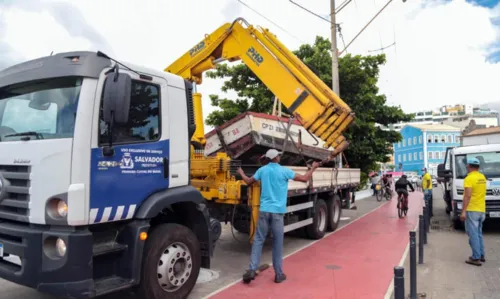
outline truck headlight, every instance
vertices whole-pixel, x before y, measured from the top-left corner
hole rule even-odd
[[[58,220],[59,219],[66,218],[68,214],[68,206],[66,202],[62,200],[55,198],[50,200],[47,203],[47,212],[51,218]]]
[[[58,238],[56,242],[56,249],[59,256],[62,257],[66,254],[67,247],[66,244],[63,239],[59,238]]]
[[[56,211],[57,209],[57,214],[61,217],[66,217],[68,213],[68,208],[67,203],[61,200],[57,203]]]
[[[67,245],[65,241],[61,238],[57,236],[50,236],[46,238],[45,239],[43,245],[43,251],[45,255],[51,259],[57,260],[62,258],[66,255],[67,251]]]

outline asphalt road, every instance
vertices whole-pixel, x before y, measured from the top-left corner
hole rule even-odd
[[[211,271],[203,270],[195,287],[188,299],[194,299],[203,298],[212,293],[240,279],[242,274],[248,266],[251,245],[248,242],[248,236],[234,231],[234,236],[229,225],[223,225],[223,232],[216,246]],[[0,299],[22,298],[25,299],[56,299],[55,297],[40,293],[34,290],[14,284],[4,280],[0,280]],[[343,210],[340,227],[344,226],[374,209],[385,202],[378,203],[373,196],[362,200],[357,201],[357,210]],[[312,240],[303,239],[294,237],[285,237],[284,256],[288,255],[304,247],[313,242]],[[265,245],[262,258],[262,263],[271,263],[271,246],[269,240]],[[111,296],[102,297],[102,299],[139,299],[132,294],[126,294],[122,293]]]

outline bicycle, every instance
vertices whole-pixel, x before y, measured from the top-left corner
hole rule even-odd
[[[375,187],[376,197],[376,199],[379,203],[382,199],[383,193],[383,190],[381,184],[376,184]]]
[[[407,215],[408,209],[408,200],[404,200],[405,196],[404,193],[400,193],[398,197],[398,205],[397,203],[398,214],[399,218],[403,218]],[[408,191],[411,192],[413,191]]]
[[[393,190],[389,187],[385,187],[384,190],[383,194],[387,201],[388,201],[392,198],[393,194]]]

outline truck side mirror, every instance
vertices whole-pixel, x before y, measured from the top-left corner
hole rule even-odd
[[[131,79],[130,75],[123,73],[119,73],[117,68],[114,72],[106,74],[103,91],[103,119],[108,125],[119,124],[126,124],[128,121],[131,96]]]
[[[447,169],[445,169],[445,164],[439,164],[437,169],[438,177],[446,179],[450,178],[452,173],[451,174],[451,170]]]

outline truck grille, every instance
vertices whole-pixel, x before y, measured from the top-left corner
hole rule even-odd
[[[486,208],[488,212],[495,211],[500,211],[500,200],[487,200],[486,203]]]
[[[487,189],[486,194],[487,196],[491,196],[495,195],[492,189]],[[457,195],[463,195],[464,193],[464,189],[457,189]]]
[[[7,194],[4,200],[0,201],[0,219],[8,219],[10,220],[27,222],[29,217],[30,187],[30,177],[31,167],[23,165],[22,166],[14,165],[0,165],[0,172],[3,176],[10,184],[5,185],[4,187]]]

